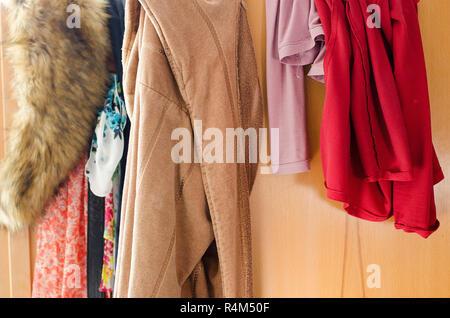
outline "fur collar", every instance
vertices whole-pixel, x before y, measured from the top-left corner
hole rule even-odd
[[[95,126],[97,110],[103,105],[108,78],[107,61],[111,49],[107,24],[107,0],[7,0],[9,22],[8,61],[13,65],[15,96],[18,102],[19,109],[14,118],[8,137],[8,152],[0,165],[0,224],[11,230],[15,230],[35,222],[87,148]],[[80,28],[67,28],[67,20],[73,11],[67,9],[73,3],[80,8]]]

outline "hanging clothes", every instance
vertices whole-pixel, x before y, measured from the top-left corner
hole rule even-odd
[[[105,210],[104,241],[104,250],[103,257],[102,276],[100,288],[100,291],[104,292],[107,298],[111,298],[113,291],[115,275],[115,245],[116,241],[115,236],[115,224],[118,216],[119,202],[120,190],[121,168],[119,164],[114,174],[112,180],[113,185],[112,190],[105,200]]]
[[[87,257],[87,181],[83,173],[88,155],[84,155],[77,165],[71,172],[67,180],[59,189],[58,193],[47,207],[44,215],[40,218],[36,234],[37,246],[32,291],[32,297],[37,298],[83,298],[87,297],[86,261]]]
[[[116,207],[120,204],[121,191],[120,186],[120,174],[116,171],[121,169],[120,161],[122,157],[125,142],[123,132],[127,121],[127,117],[124,102],[122,98],[122,89],[117,75],[111,74],[111,86],[103,108],[99,111],[96,129],[92,141],[89,159],[85,168],[86,175],[89,180],[90,189],[93,193],[92,202],[96,202],[113,191],[114,186],[117,194]],[[105,296],[98,291],[103,291],[108,295],[112,294],[112,287],[105,286],[105,275],[110,276],[109,281],[114,275],[114,268],[110,267],[110,258],[114,258],[115,250],[115,242],[111,242],[111,238],[115,240],[115,224],[118,217],[118,208],[115,216],[109,213],[110,209],[107,198],[102,200],[103,206],[96,204],[93,209],[89,211],[89,239],[88,244],[91,249],[88,259],[88,280],[89,298],[99,298]],[[108,269],[108,274],[104,273]]]
[[[89,249],[88,258],[88,293],[90,298],[102,298],[106,295],[98,290],[102,281],[103,264],[104,256],[103,250],[104,248],[104,234],[106,230],[104,227],[105,207],[105,197],[97,197],[90,189],[89,193],[88,228],[89,233],[88,240]],[[124,21],[124,13],[125,0],[109,0],[108,13],[110,16],[108,23],[109,32],[111,41],[115,72],[117,72],[118,82],[121,83],[123,74],[122,61],[122,46],[125,26]],[[122,173],[119,182],[117,205],[118,205],[117,213],[114,224],[115,230],[114,258],[117,257],[118,240],[120,223],[120,218],[121,202],[123,189],[124,173]],[[125,171],[128,148],[129,133],[130,123],[127,117],[125,127],[123,130],[123,154],[120,160],[121,171]]]
[[[304,73],[303,66],[312,64],[308,74],[311,77],[319,81],[323,81],[323,59],[325,52],[323,29],[313,0],[266,0],[267,60],[267,92],[269,125],[271,129],[271,137],[270,141],[272,170],[274,174],[287,174],[304,172],[310,169],[307,136]],[[273,130],[278,128],[278,134]]]
[[[105,198],[96,197],[89,189],[88,198],[88,228],[87,251],[87,288],[88,298],[104,298],[105,294],[99,290],[101,284],[104,250],[104,240],[103,236],[104,232],[105,202]]]
[[[348,214],[372,221],[382,221],[394,215],[396,228],[409,232],[415,232],[426,238],[438,228],[434,198],[433,185],[444,178],[432,144],[430,109],[426,73],[417,12],[417,0],[315,0],[324,29],[327,48],[324,64],[325,72],[326,95],[321,134],[321,151],[328,198],[343,202]],[[373,11],[368,5],[376,5],[380,26],[376,27],[371,23]]]
[[[14,69],[14,82],[11,86],[15,89],[19,108],[8,133],[9,149],[0,167],[0,224],[14,230],[32,224],[37,220],[78,161],[80,156],[86,148],[95,126],[96,114],[99,107],[103,104],[104,94],[108,79],[107,66],[107,57],[111,51],[108,35],[106,5],[106,0],[69,0],[47,1],[23,0],[25,1],[8,1],[9,61]],[[74,4],[83,7],[82,27],[66,23],[68,15],[65,9]]]
[[[125,0],[109,0],[109,4],[108,11],[110,18],[108,22],[109,33],[111,38],[112,52],[114,57],[114,61],[119,80],[122,81],[123,74],[122,57],[122,47],[125,28]]]
[[[117,271],[114,289],[114,297],[252,297],[252,274],[249,196],[256,174],[256,164],[185,163],[176,164],[172,159],[171,150],[178,142],[171,138],[174,129],[181,128],[193,134],[194,120],[202,120],[203,129],[213,127],[225,132],[227,128],[261,128],[263,114],[262,99],[252,41],[244,5],[240,0],[186,0],[181,6],[178,0],[144,0],[126,2],[126,28],[124,44],[124,87],[126,106],[131,122],[130,142],[123,200]],[[189,149],[192,153],[204,153],[196,137],[196,146]]]
[[[122,54],[122,48],[125,29],[125,6],[126,0],[109,0],[110,6],[110,14],[109,27],[115,64],[120,84],[122,83],[123,77]],[[125,173],[121,173],[119,183],[117,206],[118,204],[117,215],[115,225],[115,251],[114,249],[115,259],[117,259],[118,242],[120,226],[121,205],[124,185],[124,181]],[[124,146],[123,155],[120,162],[122,172],[125,172],[126,168],[129,138],[130,128],[131,124],[127,115],[127,122],[123,131]]]
[[[111,74],[111,86],[103,108],[99,111],[98,115],[97,126],[92,141],[90,155],[86,167],[86,175],[89,181],[90,188],[95,195],[99,197],[104,197],[110,193],[113,186],[112,179],[123,155],[124,145],[123,131],[127,122],[127,118],[125,106],[122,96],[122,89],[117,74]]]

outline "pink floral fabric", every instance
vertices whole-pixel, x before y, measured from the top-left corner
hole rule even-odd
[[[86,154],[72,171],[67,181],[61,186],[57,195],[46,209],[45,213],[41,218],[37,230],[37,247],[32,290],[32,298],[87,298],[87,183],[84,171],[87,159]]]
[[[115,226],[118,210],[118,205],[120,193],[119,189],[120,177],[120,164],[114,174],[112,179],[113,189],[105,199],[104,245],[103,264],[100,291],[104,292],[106,298],[111,298],[113,291],[115,272],[115,260],[114,256],[115,246]]]

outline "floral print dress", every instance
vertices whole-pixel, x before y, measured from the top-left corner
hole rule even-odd
[[[46,209],[37,226],[37,247],[32,290],[32,297],[37,298],[83,298],[87,297],[87,220],[87,182],[84,172],[87,157],[86,153],[72,171],[66,181],[60,188],[58,193]]]
[[[105,242],[104,245],[103,264],[100,291],[105,293],[106,298],[111,298],[113,292],[115,268],[115,244],[116,240],[115,235],[115,228],[119,206],[120,198],[119,186],[120,180],[120,174],[121,170],[119,165],[116,170],[115,174],[113,176],[113,188],[110,194],[105,199],[105,219],[104,238]]]

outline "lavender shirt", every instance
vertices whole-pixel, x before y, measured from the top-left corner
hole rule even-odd
[[[323,82],[323,59],[325,54],[324,35],[323,29],[313,0],[266,0],[267,50],[267,85],[269,125],[271,129],[271,136],[270,141],[272,170],[274,174],[290,174],[303,172],[310,169],[307,142],[306,117],[303,66],[312,64],[308,75],[319,81]],[[278,134],[271,128],[278,128]]]

